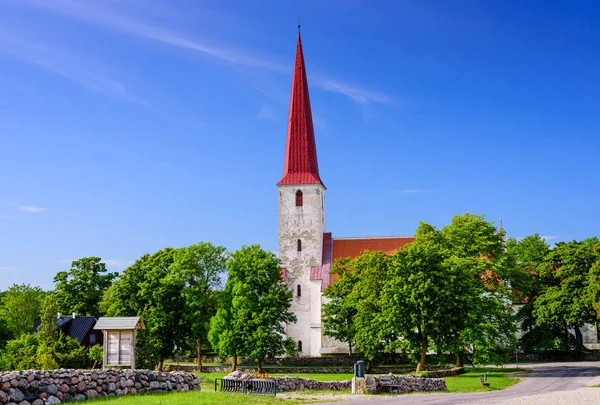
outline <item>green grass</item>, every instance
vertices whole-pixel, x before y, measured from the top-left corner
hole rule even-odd
[[[461,375],[452,377],[445,377],[447,387],[449,393],[487,391],[504,389],[519,382],[520,378],[512,378],[506,377],[506,373],[517,372],[521,372],[525,371],[521,369],[499,368],[466,368],[467,372]],[[491,385],[488,387],[483,387],[480,382],[479,378],[485,373],[483,372],[488,372],[487,380]]]
[[[202,378],[201,391],[182,393],[175,392],[171,393],[126,396],[117,398],[104,398],[85,402],[96,402],[112,405],[190,405],[194,404],[213,405],[229,405],[237,403],[242,403],[250,405],[303,404],[322,402],[318,395],[325,394],[349,394],[349,390],[340,392],[330,391],[306,391],[300,392],[292,399],[288,399],[268,397],[258,397],[241,394],[233,394],[214,392],[214,384],[215,378],[223,378],[227,373],[196,373]],[[458,376],[445,378],[449,393],[486,391],[504,389],[518,382],[520,378],[508,378],[505,374],[525,370],[502,368],[467,368],[467,373]],[[315,379],[320,381],[345,380],[352,378],[352,374],[311,374],[289,373],[288,376],[298,376]],[[488,376],[489,388],[481,386],[479,379],[487,370]],[[280,376],[285,374],[269,374],[273,376]]]
[[[245,404],[254,405],[293,404],[306,404],[318,402],[318,398],[310,397],[304,397],[293,399],[286,399],[274,397],[263,397],[240,394],[224,393],[205,390],[207,391],[179,392],[159,394],[153,394],[126,396],[115,398],[105,398],[89,400],[86,403],[92,402],[97,403],[115,405],[195,405],[199,404],[206,405],[228,405],[241,403]]]

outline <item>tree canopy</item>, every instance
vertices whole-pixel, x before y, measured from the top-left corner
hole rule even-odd
[[[55,288],[54,293],[58,304],[59,310],[67,314],[74,312],[81,315],[86,315],[99,317],[103,315],[100,310],[99,304],[105,291],[110,287],[117,274],[107,272],[106,267],[99,257],[86,257],[72,262],[70,271],[61,271],[54,276]]]

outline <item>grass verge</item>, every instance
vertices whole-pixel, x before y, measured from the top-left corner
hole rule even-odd
[[[484,391],[501,390],[513,385],[521,380],[515,377],[507,377],[506,374],[513,372],[524,372],[524,369],[504,368],[491,368],[475,367],[473,368],[464,368],[468,371],[460,376],[445,377],[447,387],[449,393],[479,392]],[[480,378],[486,372],[488,373],[487,380],[490,384],[489,388],[481,385]]]
[[[104,398],[85,401],[90,404],[90,402],[111,405],[195,405],[199,404],[206,405],[228,405],[235,404],[262,405],[285,404],[307,404],[319,402],[319,399],[314,397],[299,397],[292,399],[287,399],[275,397],[262,397],[240,394],[216,392],[209,390],[204,391],[182,392],[125,396],[116,398]]]

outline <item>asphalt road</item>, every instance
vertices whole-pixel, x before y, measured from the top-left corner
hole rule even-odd
[[[449,394],[416,394],[362,398],[355,400],[344,401],[344,404],[362,404],[366,402],[370,404],[395,404],[424,405],[457,404],[480,405],[484,404],[513,405],[525,405],[534,404],[553,405],[600,404],[600,388],[587,388],[586,386],[600,384],[600,362],[584,362],[582,363],[560,363],[528,364],[520,367],[531,370],[530,375],[517,384],[504,390],[475,393]]]

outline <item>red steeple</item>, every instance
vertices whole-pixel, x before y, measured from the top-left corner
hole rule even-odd
[[[323,184],[319,176],[316,147],[306,72],[304,61],[301,38],[299,32],[294,68],[290,104],[284,168],[284,175],[277,185],[308,184]]]

